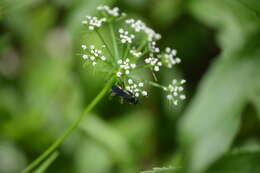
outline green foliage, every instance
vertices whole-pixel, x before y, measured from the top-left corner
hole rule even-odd
[[[169,172],[172,173],[176,172],[176,170],[175,172],[176,168],[170,167],[160,167],[162,168],[157,167],[159,168],[154,168],[150,171],[144,171],[140,173],[165,173]]]
[[[259,29],[260,26],[259,17],[254,14],[255,12],[237,1],[204,1],[192,1],[192,11],[201,19],[208,24],[218,28],[218,36],[221,47],[223,51],[222,55],[211,65],[211,69],[207,73],[202,82],[196,95],[187,111],[185,116],[180,125],[180,137],[186,153],[187,161],[187,171],[198,172],[204,171],[213,163],[229,150],[240,127],[241,115],[245,107],[250,101],[250,94],[256,90],[255,86],[259,83],[260,70],[259,72],[260,61],[259,40],[260,36]],[[198,10],[202,8],[208,11]]]
[[[123,0],[105,2],[111,5],[118,6],[132,17],[139,16],[158,32],[162,34],[161,47],[169,44],[176,48],[183,61],[181,68],[161,72],[157,77],[166,81],[176,76],[187,80],[187,101],[176,109],[171,107],[162,99],[164,95],[160,92],[152,90],[147,99],[143,100],[137,105],[120,104],[106,96],[82,123],[74,133],[66,139],[57,152],[50,152],[36,171],[47,172],[132,173],[142,170],[146,173],[163,172],[168,173],[255,173],[260,172],[259,160],[260,160],[259,146],[260,120],[260,100],[260,0],[190,0],[186,1],[176,0]],[[97,5],[104,4],[104,0],[47,1],[41,0],[35,1],[1,0],[0,6],[0,173],[20,172],[51,145],[78,116],[104,86],[104,75],[98,73],[94,75],[88,67],[83,68],[79,48],[82,43],[90,40],[96,44],[100,43],[99,38],[85,32],[80,24],[84,16],[93,14]],[[161,165],[173,165],[168,168],[157,168]]]

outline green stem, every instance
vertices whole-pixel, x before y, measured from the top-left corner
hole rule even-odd
[[[89,111],[91,111],[94,107],[102,98],[110,88],[112,84],[115,80],[115,78],[114,77],[110,79],[104,87],[94,99],[84,110],[72,124],[67,128],[63,134],[63,135],[56,139],[56,141],[43,153],[35,160],[22,171],[22,173],[28,173],[38,165],[60,146],[67,136],[78,126],[81,121]]]
[[[127,59],[126,58],[130,49],[130,42],[129,44],[128,42],[127,47],[124,53],[123,58],[123,59]]]
[[[155,87],[159,88],[164,89],[165,87],[157,83],[151,81],[147,81],[148,84]]]
[[[111,50],[110,49],[108,45],[105,41],[103,37],[99,31],[97,30],[95,30],[100,39],[103,43],[103,45],[104,43],[107,49],[109,54],[110,54],[111,58],[115,58],[114,57]]]
[[[144,38],[140,45],[137,49],[137,51],[141,51],[145,46],[147,42],[147,40],[148,39]]]
[[[47,160],[43,163],[42,164],[38,169],[37,167],[37,170],[33,172],[36,173],[42,173],[46,172],[46,171],[51,164],[56,160],[59,154],[57,151],[55,152],[53,152],[48,159],[45,159]]]
[[[114,49],[115,57],[117,59],[119,59],[118,46],[117,48],[116,38],[113,26],[112,22],[111,24],[110,22],[109,27],[112,38],[113,45]]]

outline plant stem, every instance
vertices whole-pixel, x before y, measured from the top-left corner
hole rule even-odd
[[[152,86],[159,88],[164,89],[165,87],[157,83],[150,81],[148,81],[146,82]]]
[[[22,171],[22,173],[28,173],[38,165],[60,146],[67,136],[78,126],[81,121],[89,111],[91,111],[94,107],[102,98],[110,88],[112,84],[115,80],[115,77],[112,77],[107,83],[104,87],[99,93],[92,101],[84,110],[72,124],[67,128],[63,134],[63,135],[56,139],[56,141],[43,153],[35,160]]]
[[[101,34],[98,30],[95,30],[100,39],[103,43],[103,45],[104,43],[107,49],[109,54],[110,54],[111,58],[115,58],[114,57],[108,45],[105,41],[102,35]]]
[[[110,31],[112,38],[113,45],[114,49],[115,58],[118,59],[119,59],[118,49],[116,41],[116,38],[114,30],[112,23],[110,23],[109,26]]]
[[[127,48],[126,49],[123,56],[123,59],[127,59],[126,58],[130,49],[130,44],[131,43],[127,44]]]
[[[137,51],[141,51],[143,49],[147,42],[146,38],[144,39],[143,39],[140,45],[137,49]]]
[[[43,164],[42,162],[42,165],[38,168],[36,168],[38,169],[33,172],[35,173],[42,173],[46,172],[46,171],[51,164],[56,160],[59,154],[57,151],[55,152],[53,152],[48,159],[45,160]]]

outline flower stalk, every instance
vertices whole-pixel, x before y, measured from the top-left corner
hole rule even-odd
[[[68,135],[72,133],[75,128],[78,127],[78,126],[81,121],[97,104],[105,95],[110,89],[115,80],[115,78],[111,78],[106,84],[103,88],[99,93],[77,118],[65,131],[60,137],[56,139],[50,147],[36,159],[22,171],[22,173],[26,173],[30,172],[35,168],[51,154],[59,147]]]

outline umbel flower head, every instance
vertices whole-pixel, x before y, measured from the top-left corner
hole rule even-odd
[[[82,22],[85,27],[85,29],[93,32],[98,36],[103,45],[83,44],[81,45],[82,51],[81,55],[85,63],[89,64],[98,70],[101,69],[106,71],[112,76],[116,77],[115,84],[119,86],[121,90],[133,97],[138,98],[142,96],[147,98],[148,94],[147,89],[148,85],[160,88],[161,89],[166,92],[166,99],[174,105],[178,105],[180,101],[185,99],[186,97],[183,93],[185,80],[179,80],[173,79],[168,86],[161,85],[158,81],[156,75],[162,68],[173,68],[182,61],[177,55],[177,50],[167,47],[161,51],[156,42],[161,39],[161,35],[148,26],[140,20],[128,18],[126,14],[121,12],[118,7],[111,8],[105,5],[97,6],[98,16],[86,16]],[[154,80],[148,80],[140,78],[141,74],[144,69],[149,69]],[[103,28],[109,29],[110,37],[109,39],[104,37]],[[98,65],[102,65],[102,68],[97,68]]]

